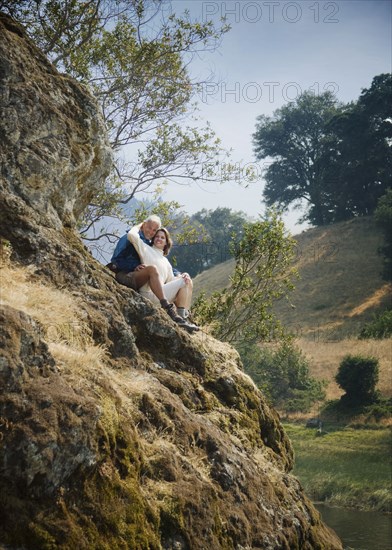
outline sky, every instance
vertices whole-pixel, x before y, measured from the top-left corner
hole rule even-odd
[[[192,214],[204,208],[226,207],[236,211],[240,210],[255,218],[263,214],[265,207],[262,202],[263,181],[247,183],[245,168],[250,164],[261,175],[264,161],[256,161],[253,151],[252,138],[259,114],[270,115],[289,101],[294,101],[302,91],[311,90],[317,94],[330,89],[341,102],[357,101],[362,89],[369,88],[374,77],[379,74],[392,71],[392,27],[392,0],[280,1],[247,0],[226,1],[172,0],[172,9],[178,14],[189,8],[191,17],[203,21],[211,19],[217,22],[224,15],[232,29],[224,36],[220,47],[213,53],[205,52],[193,60],[190,69],[193,77],[203,79],[212,74],[210,82],[203,86],[197,97],[200,118],[209,122],[225,148],[232,150],[231,160],[238,168],[238,174],[247,187],[236,182],[210,184],[202,181],[191,185],[169,184],[163,196],[164,200],[178,200],[185,212]],[[302,212],[292,211],[283,217],[287,227],[295,234],[306,228],[306,224],[297,224]]]

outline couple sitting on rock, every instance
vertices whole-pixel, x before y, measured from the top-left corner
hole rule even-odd
[[[109,268],[116,273],[116,280],[120,283],[135,290],[155,303],[160,303],[171,318],[179,325],[191,332],[198,331],[199,327],[188,320],[193,287],[191,277],[186,273],[181,273],[174,271],[167,257],[172,246],[172,241],[168,231],[161,226],[161,219],[157,216],[151,215],[140,224],[135,226],[123,236],[119,240],[113,254]]]

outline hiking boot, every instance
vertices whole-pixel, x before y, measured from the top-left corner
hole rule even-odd
[[[178,315],[175,307],[173,303],[169,303],[167,306],[163,306],[165,310],[171,319],[176,323],[180,325],[184,325],[186,322],[182,317]]]
[[[185,320],[185,323],[180,325],[184,328],[189,332],[191,333],[199,331],[200,329],[196,324],[192,323],[187,320]]]
[[[186,319],[188,323],[195,324],[193,316],[191,311],[189,309],[187,312]]]

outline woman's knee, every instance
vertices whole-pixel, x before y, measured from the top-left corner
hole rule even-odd
[[[154,265],[148,265],[150,266],[146,266],[145,269],[149,275],[149,276],[154,277],[159,277],[159,273],[156,266]]]

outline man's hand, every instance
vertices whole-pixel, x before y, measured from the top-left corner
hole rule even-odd
[[[145,264],[140,264],[133,270],[135,271],[139,271],[143,270],[146,266]]]
[[[185,281],[186,285],[187,284],[191,281],[191,278],[189,274],[187,273],[182,273],[181,276]]]

